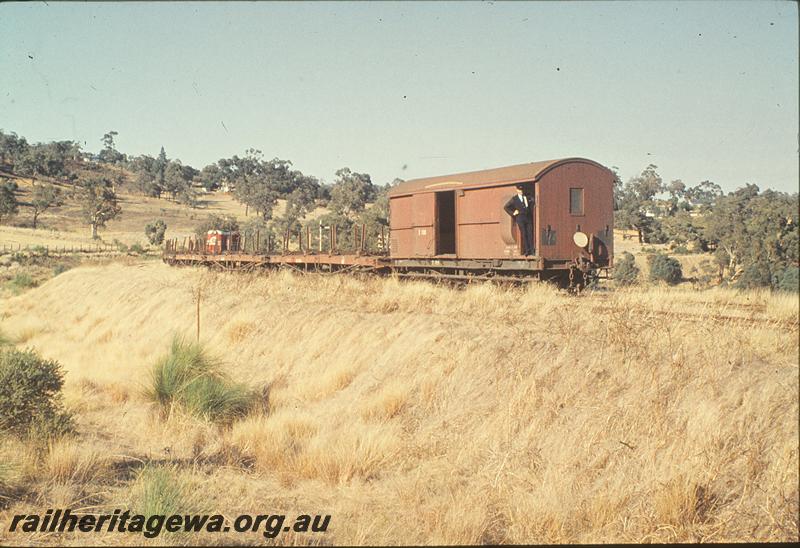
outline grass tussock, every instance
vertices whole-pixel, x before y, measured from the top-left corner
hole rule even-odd
[[[168,412],[175,406],[179,406],[194,415],[216,422],[230,422],[236,418],[245,416],[258,403],[258,394],[245,384],[231,381],[222,371],[220,362],[211,357],[199,344],[187,342],[176,336],[172,341],[169,352],[156,363],[152,371],[151,385],[146,392],[147,398],[159,405],[163,411]]]
[[[305,477],[321,479],[330,484],[345,484],[354,480],[370,482],[393,468],[393,458],[400,454],[401,444],[401,436],[395,428],[384,428],[358,425],[347,432],[338,434],[334,439],[324,436],[317,437],[310,443],[307,451],[300,463],[299,470]]]
[[[402,410],[406,406],[409,399],[408,387],[398,380],[390,380],[379,388],[375,394],[365,400],[361,412],[361,416],[364,420],[383,421],[389,420],[399,415]]]
[[[38,284],[34,278],[29,273],[24,272],[20,273],[17,273],[12,279],[7,282],[7,287],[14,295],[18,295],[27,290],[37,286]]]
[[[241,454],[254,459],[256,468],[262,472],[274,472],[286,481],[296,475],[298,463],[305,457],[310,439],[316,435],[320,426],[314,418],[306,414],[284,410],[268,416],[252,416],[233,425],[229,437],[229,443]]]
[[[29,442],[5,436],[0,442],[0,507],[7,501],[11,492],[17,490],[34,481],[39,477],[39,470],[40,456],[37,448]]]
[[[110,474],[110,467],[111,461],[109,456],[98,449],[72,440],[59,439],[51,441],[48,445],[47,453],[44,460],[43,470],[47,478],[55,482],[61,482],[86,483],[106,480]]]
[[[171,467],[147,465],[140,470],[133,491],[133,503],[137,512],[145,516],[181,514],[189,511],[191,497],[182,483],[178,472]]]

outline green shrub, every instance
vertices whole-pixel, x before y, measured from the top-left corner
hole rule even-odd
[[[689,249],[684,245],[678,245],[673,249],[673,253],[678,254],[684,255],[690,253]]]
[[[70,269],[69,265],[62,263],[60,263],[53,267],[53,275],[54,277],[59,275],[65,272]]]
[[[145,249],[138,243],[134,243],[134,244],[130,246],[129,251],[133,253],[140,254],[141,254],[145,253]]]
[[[18,436],[61,435],[71,432],[73,428],[72,418],[63,408],[61,391],[63,384],[63,373],[58,362],[44,359],[32,350],[21,351],[13,349],[0,351],[0,429]]]
[[[117,239],[113,239],[113,243],[117,248],[119,252],[126,253],[129,249],[129,248],[126,244],[122,242]]]
[[[144,231],[151,245],[159,246],[163,243],[167,226],[164,220],[159,219],[146,225]]]
[[[18,273],[12,278],[11,283],[20,287],[28,288],[29,287],[35,287],[36,283],[31,276],[27,273]]]
[[[18,294],[26,289],[34,287],[37,285],[36,281],[27,273],[17,273],[8,283],[11,290],[16,294]]]
[[[621,259],[616,261],[613,274],[615,283],[620,286],[629,286],[637,283],[640,270],[636,265],[634,256],[628,252],[623,252]]]
[[[649,280],[658,282],[662,281],[672,285],[679,283],[683,279],[681,265],[678,260],[663,254],[648,255],[648,260],[650,264],[650,269]]]
[[[161,358],[155,365],[152,372],[151,384],[146,393],[148,398],[159,404],[163,411],[168,412],[174,405],[178,405],[195,415],[217,422],[229,422],[248,413],[258,401],[257,393],[243,384],[233,382],[221,372],[220,362],[208,356],[199,344],[188,343],[176,337],[172,343],[169,353]]]
[[[776,277],[776,289],[780,291],[792,292],[796,292],[800,291],[800,269],[795,266],[787,266],[780,275]]]
[[[733,285],[738,288],[745,289],[763,287],[770,287],[772,284],[772,277],[769,264],[765,259],[751,263],[744,267],[740,276]]]

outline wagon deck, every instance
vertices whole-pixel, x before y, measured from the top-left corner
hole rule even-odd
[[[263,269],[286,268],[303,272],[341,273],[348,272],[359,272],[379,274],[393,274],[403,278],[436,279],[446,281],[467,281],[490,280],[516,283],[541,279],[547,265],[549,271],[566,273],[567,264],[560,269],[538,257],[507,259],[468,260],[446,257],[403,259],[392,259],[385,255],[300,252],[279,254],[263,254],[234,251],[212,252],[178,247],[177,240],[170,240],[165,247],[163,261],[174,266],[204,266],[221,270],[252,271]]]

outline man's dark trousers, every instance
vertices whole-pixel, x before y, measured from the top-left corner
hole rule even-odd
[[[521,234],[523,246],[523,255],[533,255],[532,234],[532,224],[529,218],[525,215],[520,214],[514,217]]]

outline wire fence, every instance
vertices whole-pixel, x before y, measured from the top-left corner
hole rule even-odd
[[[6,244],[0,244],[0,254],[28,253],[28,254],[51,255],[84,254],[107,254],[118,253],[127,251],[127,249],[122,249],[116,244],[99,243],[95,244],[60,245],[40,244],[33,245],[16,243]]]

